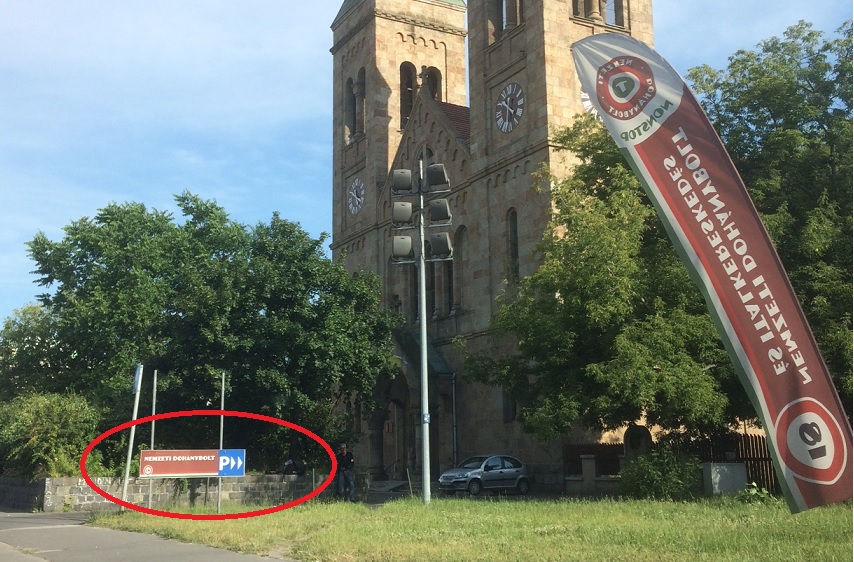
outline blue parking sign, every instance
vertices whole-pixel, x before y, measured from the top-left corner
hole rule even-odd
[[[245,450],[228,449],[218,450],[218,476],[244,476],[245,472]]]

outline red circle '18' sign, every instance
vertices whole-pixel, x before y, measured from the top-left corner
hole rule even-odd
[[[103,433],[88,444],[81,457],[80,468],[84,479],[95,492],[112,502],[133,510],[153,515],[180,519],[203,520],[220,520],[246,518],[274,513],[299,505],[320,494],[332,481],[337,469],[337,462],[334,452],[327,442],[306,428],[281,419],[247,412],[220,410],[193,410],[159,414],[140,418],[117,426]],[[322,446],[329,456],[332,464],[330,473],[321,485],[306,495],[284,504],[253,511],[227,514],[195,514],[177,513],[147,508],[127,502],[108,493],[95,484],[86,471],[86,459],[96,445],[111,435],[138,425],[159,420],[193,416],[221,416],[247,418],[272,423],[292,429],[306,435]]]
[[[848,452],[840,425],[822,404],[811,398],[803,398],[792,402],[782,409],[776,422],[776,437],[778,449],[781,453],[783,464],[800,479],[819,484],[833,484],[840,478],[846,465]]]

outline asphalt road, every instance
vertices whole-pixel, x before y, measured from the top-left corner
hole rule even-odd
[[[74,562],[78,561],[133,562],[176,562],[193,561],[216,562],[270,562],[275,559],[253,555],[246,555],[201,545],[190,544],[145,534],[112,530],[84,525],[89,514],[84,512],[60,513],[16,513],[0,511],[0,562]]]

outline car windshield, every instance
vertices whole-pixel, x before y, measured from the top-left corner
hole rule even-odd
[[[479,468],[486,459],[488,457],[482,456],[477,456],[468,458],[458,465],[458,468],[465,468],[470,469],[475,468]]]

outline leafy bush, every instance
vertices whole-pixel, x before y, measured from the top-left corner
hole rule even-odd
[[[627,497],[641,499],[674,500],[678,501],[692,499],[701,495],[702,483],[698,460],[691,456],[680,454],[669,447],[660,445],[648,453],[636,458],[620,471],[621,482],[620,487],[621,494]]]
[[[0,406],[0,470],[3,474],[29,476],[34,478],[70,476],[79,474],[79,463],[83,450],[98,433],[99,412],[82,397],[73,393],[65,394],[33,393],[20,396]]]
[[[779,504],[782,500],[774,495],[766,489],[758,486],[755,482],[751,482],[745,489],[738,492],[735,497],[739,502],[749,504]]]

